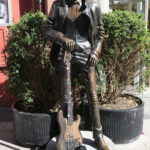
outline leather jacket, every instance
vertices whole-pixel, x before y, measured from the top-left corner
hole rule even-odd
[[[88,30],[91,46],[91,52],[98,56],[100,55],[103,40],[104,36],[104,29],[102,19],[101,11],[97,0],[90,0],[86,2],[85,3],[86,7],[83,11],[83,13],[89,17],[90,23],[89,32]],[[56,44],[58,44],[57,42],[60,36],[62,36],[62,33],[60,32],[66,17],[68,12],[68,5],[59,0],[57,0],[53,3],[47,22],[47,26],[46,33],[51,41]]]

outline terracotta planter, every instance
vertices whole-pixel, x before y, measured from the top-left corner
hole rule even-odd
[[[22,145],[28,147],[36,147],[45,145],[50,139],[50,131],[51,121],[51,117],[49,114],[39,113],[29,113],[18,111],[16,108],[16,104],[21,102],[22,101],[17,101],[12,105],[12,109],[14,118],[13,120],[14,126],[14,131],[16,142],[17,142]]]

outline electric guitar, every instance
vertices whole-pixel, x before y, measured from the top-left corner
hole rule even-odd
[[[57,117],[60,128],[60,134],[56,143],[57,150],[73,150],[78,147],[82,144],[82,138],[81,134],[79,130],[80,121],[81,119],[79,115],[77,115],[77,119],[75,122],[73,119],[73,102],[71,96],[71,86],[70,71],[70,67],[71,53],[69,51],[65,51],[64,60],[65,65],[66,63],[67,79],[67,95],[68,99],[67,110],[67,118],[64,118],[63,113],[62,111],[59,111]]]

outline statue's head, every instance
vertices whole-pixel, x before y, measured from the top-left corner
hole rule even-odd
[[[77,0],[63,0],[67,3],[72,3],[70,2],[74,3],[75,1],[79,1]]]
[[[81,7],[81,9],[85,9],[86,8],[85,3],[86,0],[64,0],[65,3],[71,5],[77,2],[80,3]]]

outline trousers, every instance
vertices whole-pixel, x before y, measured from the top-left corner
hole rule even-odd
[[[77,75],[75,74],[81,73],[84,83],[84,85],[86,89],[86,93],[87,93],[90,110],[90,114],[92,125],[93,135],[94,139],[103,137],[102,130],[102,126],[100,120],[99,107],[99,103],[96,90],[96,79],[95,68],[93,67],[87,67],[86,65],[78,63],[71,63],[71,75]],[[61,91],[61,101],[62,107],[64,114],[64,118],[66,115],[66,107],[68,102],[67,93],[67,73],[66,64],[62,62],[60,62],[59,72],[60,72]]]

